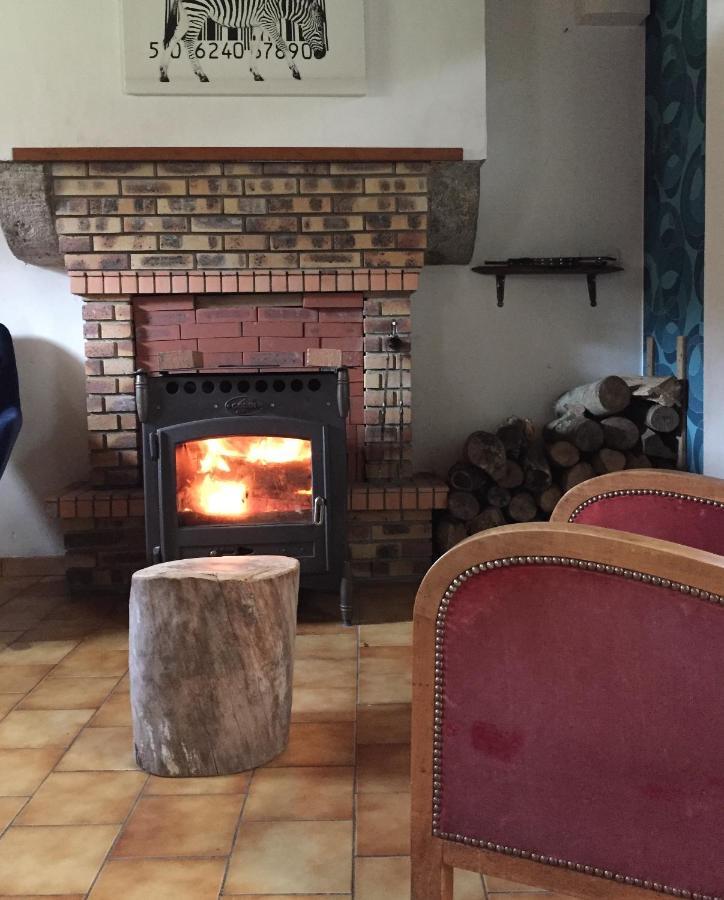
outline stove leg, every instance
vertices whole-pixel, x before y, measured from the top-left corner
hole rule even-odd
[[[353,626],[354,590],[352,580],[346,575],[341,579],[340,588],[340,608],[342,623],[347,626]]]

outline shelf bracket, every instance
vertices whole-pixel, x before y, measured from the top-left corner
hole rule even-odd
[[[496,274],[496,282],[497,306],[501,309],[504,305],[505,288],[506,276],[503,274]]]
[[[597,307],[597,291],[596,274],[590,273],[585,277],[587,278],[588,292],[591,307]]]

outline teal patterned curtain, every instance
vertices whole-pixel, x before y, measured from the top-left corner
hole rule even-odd
[[[687,365],[689,384],[689,412],[688,429],[689,469],[701,472],[703,460],[703,301],[704,251],[706,56],[706,0],[653,0],[647,27],[646,72],[645,275],[644,334],[655,338],[656,374],[675,374],[677,335],[687,336]]]

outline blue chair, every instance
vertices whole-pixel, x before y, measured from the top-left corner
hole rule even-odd
[[[11,452],[22,426],[22,421],[17,370],[12,339],[6,327],[0,324],[0,476],[1,478],[7,465]]]

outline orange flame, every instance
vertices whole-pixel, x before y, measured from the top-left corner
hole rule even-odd
[[[177,448],[178,508],[180,512],[198,513],[208,517],[239,520],[260,513],[273,513],[276,508],[281,512],[301,512],[298,503],[290,498],[300,495],[311,497],[311,442],[299,438],[267,437],[214,438],[187,443]],[[259,475],[257,468],[281,467],[271,475],[273,490],[267,486],[268,477]],[[289,472],[283,469],[284,465],[291,467]],[[290,474],[293,469],[297,475]]]

